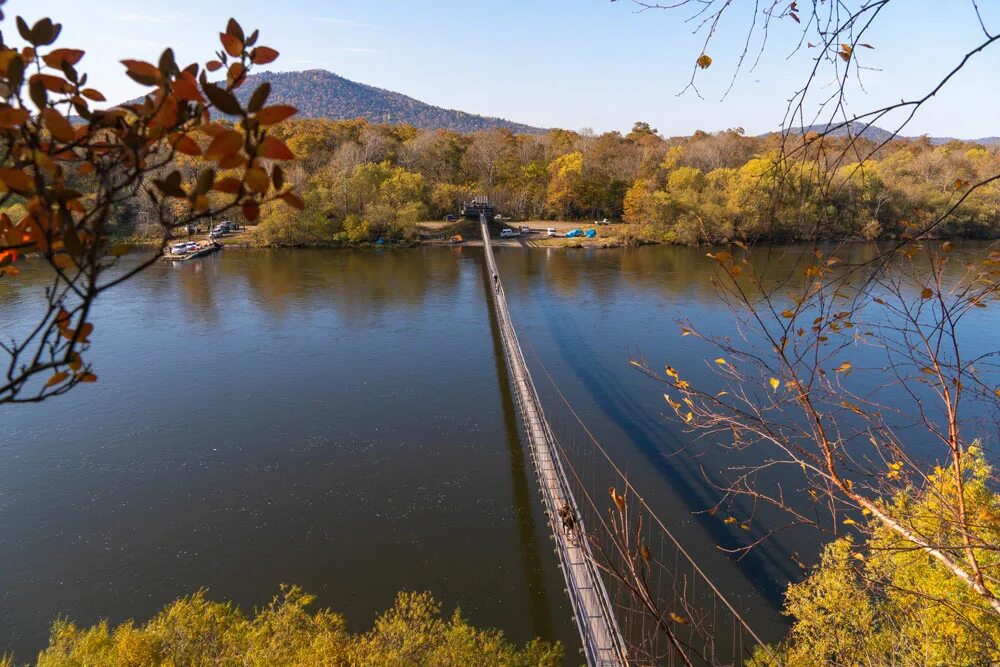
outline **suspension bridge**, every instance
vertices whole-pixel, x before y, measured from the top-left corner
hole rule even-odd
[[[589,438],[589,466],[604,463],[602,479],[611,481],[611,498],[603,507],[597,499],[592,469],[589,486],[567,450],[553,434],[514,327],[492,247],[488,224],[494,210],[483,200],[477,200],[462,212],[469,218],[478,215],[499,335],[526,439],[540,487],[542,501],[587,664],[593,667],[621,667],[632,665],[742,666],[755,646],[763,645],[741,614],[682,547],[579,418],[567,400],[564,404]]]

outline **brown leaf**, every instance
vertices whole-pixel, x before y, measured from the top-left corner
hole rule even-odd
[[[210,102],[218,108],[222,112],[229,115],[240,115],[242,112],[242,108],[237,99],[232,93],[213,84],[205,82],[202,87]]]
[[[259,216],[259,205],[253,202],[245,202],[242,207],[243,213],[248,222],[255,222]]]
[[[76,136],[72,126],[64,116],[54,109],[46,109],[41,112],[46,129],[48,129],[54,138],[64,143],[74,141]]]
[[[703,53],[697,58],[696,63],[699,68],[703,69],[707,69],[712,63],[712,58],[706,54]]]
[[[73,49],[60,48],[56,49],[45,55],[42,59],[48,66],[57,69],[61,69],[64,62],[70,65],[76,65],[84,54],[84,51]]]

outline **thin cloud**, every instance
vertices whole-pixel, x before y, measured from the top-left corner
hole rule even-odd
[[[314,20],[322,22],[346,27],[369,28],[379,28],[380,26],[374,24],[336,18],[323,17],[319,17]]]
[[[341,47],[341,51],[349,53],[368,54],[382,54],[383,51],[377,49],[362,47]]]

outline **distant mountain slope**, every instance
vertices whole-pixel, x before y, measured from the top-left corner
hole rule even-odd
[[[891,132],[876,126],[865,128],[865,123],[856,122],[851,122],[846,126],[840,127],[830,132],[830,136],[837,137],[847,136],[849,129],[852,136],[859,136],[875,142],[883,142],[893,137]],[[1000,143],[1000,137],[993,136],[975,139],[961,139],[960,141],[989,145]],[[812,132],[823,133],[830,125],[811,125],[803,128],[792,128],[793,133],[801,132],[805,133]],[[955,139],[951,137],[929,137],[929,141],[933,144],[944,144]]]
[[[517,133],[541,133],[546,130],[498,118],[481,116],[434,106],[398,93],[351,81],[325,70],[308,70],[295,72],[264,72],[249,76],[237,93],[244,104],[252,91],[265,80],[273,86],[268,104],[290,104],[299,110],[297,118],[353,119],[359,117],[378,123],[407,123],[422,129],[447,129],[463,132],[485,130],[498,127],[509,129]]]

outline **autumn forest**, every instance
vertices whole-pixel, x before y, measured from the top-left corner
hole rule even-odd
[[[808,135],[796,145],[778,133],[752,138],[739,129],[666,139],[645,123],[637,123],[628,134],[552,130],[544,134],[516,134],[501,128],[469,133],[370,123],[362,119],[343,121],[309,119],[284,121],[275,131],[299,158],[285,170],[306,203],[304,211],[275,205],[264,208],[252,238],[259,246],[348,245],[384,239],[414,240],[418,222],[445,218],[473,194],[486,193],[504,215],[515,220],[609,220],[629,223],[622,230],[621,243],[655,242],[693,245],[743,241],[838,240],[896,238],[909,226],[957,201],[961,187],[999,169],[1000,155],[996,147],[953,141],[935,146],[929,139],[897,139],[881,144],[860,138],[845,152],[846,139]],[[994,238],[999,232],[1000,186],[994,183],[969,194],[938,232],[943,237]],[[140,198],[130,201],[116,216],[121,236],[157,236],[161,231],[149,204]],[[844,158],[874,152],[862,167]]]

